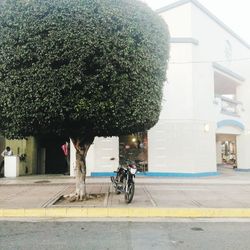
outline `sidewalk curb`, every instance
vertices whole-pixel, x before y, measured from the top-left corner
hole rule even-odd
[[[0,209],[0,218],[17,217],[31,217],[54,218],[74,218],[78,217],[91,218],[115,218],[119,217],[123,218],[125,217],[136,218],[140,217],[141,218],[165,217],[186,218],[250,218],[250,208],[138,208],[140,207],[134,208],[128,208],[45,208],[23,209]]]

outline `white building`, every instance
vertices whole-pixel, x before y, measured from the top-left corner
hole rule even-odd
[[[237,168],[243,170],[250,169],[250,59],[250,45],[245,42],[236,34],[203,6],[195,0],[180,0],[157,11],[164,19],[169,27],[171,38],[170,62],[167,74],[169,80],[165,85],[163,107],[159,121],[156,126],[149,131],[142,144],[141,151],[147,150],[142,163],[146,166],[148,175],[183,175],[200,176],[217,174],[217,164],[224,162],[233,164],[236,160]],[[108,174],[117,168],[119,161],[119,138],[96,138],[88,154],[87,160],[88,168],[88,175]],[[73,175],[74,160],[72,156],[71,175]],[[123,139],[122,148],[126,144]],[[121,137],[120,139],[120,151],[121,149]]]

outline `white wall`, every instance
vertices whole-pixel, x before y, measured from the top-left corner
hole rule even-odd
[[[115,171],[117,168],[119,164],[119,138],[117,137],[110,137],[106,138],[102,137],[95,137],[93,144],[90,147],[87,154],[86,160],[87,176],[90,176],[92,172],[108,172]],[[75,152],[76,152],[72,142],[70,144],[70,176],[75,176]],[[114,158],[114,160],[110,159]]]
[[[191,20],[191,6],[190,4],[186,4],[184,5],[177,7],[179,8],[172,9],[170,10],[160,14],[166,22],[168,24],[171,37],[191,37],[192,33]]]
[[[179,61],[181,57],[185,60],[191,60],[192,52],[192,45],[188,44],[171,44],[170,57],[170,62],[169,67],[167,73],[167,81],[164,87],[163,104],[160,119],[189,119],[193,117],[193,99],[192,72],[192,65],[180,64],[172,64],[172,62]]]
[[[236,137],[237,141],[236,143],[237,147],[237,165],[238,169],[250,169],[250,134],[248,133],[243,134]]]
[[[192,37],[196,38],[199,42],[199,45],[193,47],[193,61],[202,62],[194,65],[193,76],[200,85],[198,83],[195,88],[197,90],[196,95],[206,98],[211,95],[213,83],[212,84],[207,96],[203,94],[205,91],[204,87],[209,86],[208,84],[204,83],[204,79],[208,83],[212,79],[205,72],[206,69],[212,68],[212,63],[217,62],[221,65],[245,78],[245,82],[237,81],[242,84],[237,89],[237,100],[243,102],[245,110],[245,114],[242,114],[242,119],[248,124],[250,124],[250,118],[248,114],[250,113],[250,100],[248,97],[250,93],[250,70],[249,72],[250,64],[250,60],[237,60],[239,59],[250,58],[250,49],[244,45],[231,34],[198,8],[194,5],[192,5]],[[211,102],[204,99],[204,105],[200,106],[200,110],[197,110],[197,115],[202,117],[202,110],[207,102],[207,109],[209,113],[212,108],[209,108]],[[231,51],[228,48],[228,41],[231,46]],[[203,103],[196,97],[199,104]],[[207,118],[212,118],[211,113]],[[231,52],[231,58],[229,55]]]
[[[198,66],[191,63],[193,60],[193,50],[198,46],[192,43],[171,43],[170,58],[169,68],[167,74],[168,82],[165,86],[164,91],[164,96],[163,109],[161,113],[160,119],[156,126],[149,131],[148,136],[149,150],[148,154],[149,168],[149,172],[167,172],[188,173],[211,172],[216,171],[216,158],[215,125],[211,120],[212,114],[207,113],[207,104],[213,97],[213,78],[212,69],[206,65]],[[171,37],[192,38],[191,15],[191,4],[186,4],[166,12],[161,15],[169,26]],[[205,132],[203,127],[209,123],[209,131]],[[213,107],[213,101],[210,106]]]
[[[233,127],[225,127],[217,129],[217,133],[240,134],[237,138],[237,152],[238,168],[250,168],[250,157],[247,149],[250,145],[249,135],[245,133],[250,130],[250,70],[250,60],[244,60],[244,58],[250,58],[250,50],[230,33],[219,25],[207,15],[203,13],[203,12],[193,4],[192,9],[192,36],[199,40],[199,46],[193,48],[193,61],[206,61],[209,63],[206,63],[195,65],[193,72],[194,74],[193,78],[199,83],[194,89],[196,89],[196,96],[204,97],[203,101],[196,97],[197,103],[195,106],[198,107],[196,111],[197,117],[203,117],[207,114],[207,119],[211,120],[215,122],[226,119],[230,119],[238,121],[244,124],[246,128],[246,132]],[[218,63],[235,73],[245,78],[245,81],[240,81],[236,79],[234,80],[240,83],[236,90],[236,96],[237,100],[243,103],[243,111],[240,112],[241,117],[235,117],[227,115],[217,114],[212,112],[211,102],[209,102],[207,97],[211,96],[212,88],[208,89],[209,84],[208,83],[208,77],[203,77],[207,82],[202,87],[201,84],[205,83],[201,76],[201,72],[204,72],[206,66],[211,68],[211,63],[218,60]],[[202,116],[202,109],[208,110]],[[208,95],[201,94],[207,91]]]
[[[169,27],[171,36],[177,38],[192,38],[198,41],[198,44],[192,43],[172,43],[171,46],[169,69],[167,73],[168,81],[164,89],[164,97],[163,108],[159,122],[154,128],[149,131],[149,171],[176,172],[211,172],[216,171],[216,126],[219,119],[233,119],[243,122],[249,127],[250,109],[250,101],[249,94],[250,89],[249,76],[250,61],[224,61],[230,59],[228,48],[228,40],[231,46],[231,59],[236,59],[250,57],[249,49],[239,41],[201,10],[191,3],[186,4],[167,11],[161,15],[167,23]],[[218,114],[218,108],[214,103],[214,73],[213,62],[217,62],[228,69],[246,78],[246,80],[237,90],[237,99],[243,102],[247,110],[242,115],[240,118]],[[241,156],[246,152],[243,151],[245,140],[239,140],[239,146],[238,151]],[[220,130],[234,133],[237,129],[231,127],[227,127]],[[210,128],[208,132],[203,132],[204,124],[209,124]]]
[[[216,156],[215,137],[215,129],[213,124],[209,124],[209,131],[204,130],[205,125],[202,121],[182,120],[160,120],[156,126],[149,131],[148,135],[149,153],[148,151],[149,171],[152,172],[165,172],[188,173],[211,172],[216,172],[216,161],[215,157],[209,157],[212,155]]]
[[[94,161],[95,159],[94,166],[95,172],[106,172],[115,171],[117,168],[119,164],[119,138],[117,137],[110,137],[106,138],[102,137],[96,137],[94,142],[95,154]],[[115,158],[115,161],[110,159]]]

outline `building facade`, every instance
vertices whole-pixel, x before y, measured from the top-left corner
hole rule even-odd
[[[165,20],[169,27],[171,38],[169,68],[167,74],[168,81],[165,83],[162,110],[159,121],[155,127],[148,131],[146,141],[142,147],[147,153],[143,160],[146,165],[147,175],[189,175],[199,176],[216,174],[218,164],[228,164],[243,170],[250,169],[250,156],[248,152],[250,145],[250,46],[202,5],[198,2],[193,0],[181,0],[158,10],[159,15]],[[88,175],[103,175],[112,171],[118,166],[121,149],[124,145],[119,142],[119,138],[96,138],[88,155]],[[131,145],[127,145],[128,150],[132,149]],[[137,135],[134,135],[134,140],[138,140]]]

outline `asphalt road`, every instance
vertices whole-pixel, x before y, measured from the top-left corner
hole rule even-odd
[[[130,222],[126,221],[116,222],[110,221],[88,222],[32,222],[0,221],[0,250],[16,249],[25,250],[53,249],[51,250],[63,249],[106,250],[110,249],[125,250],[150,250],[155,249],[159,250],[174,249],[187,250],[185,249],[197,250],[204,250],[208,249],[217,250],[236,250],[243,250],[250,249],[250,222]]]

